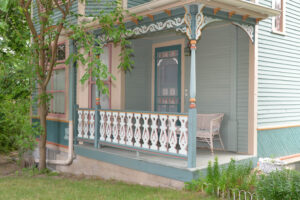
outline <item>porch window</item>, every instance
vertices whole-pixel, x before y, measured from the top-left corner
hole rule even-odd
[[[104,79],[104,84],[107,86],[109,90],[109,94],[102,94],[99,90],[99,93],[101,109],[110,109],[111,105],[110,99],[111,87],[111,79],[109,76],[105,81]],[[94,79],[94,78],[91,77],[89,83],[89,108],[95,108],[96,106],[96,83]],[[108,67],[108,71],[111,72],[111,45],[108,45],[104,47],[103,52],[100,56],[101,61]]]
[[[278,33],[284,33],[285,31],[285,0],[273,0],[273,8],[281,11],[281,14],[275,17],[273,17],[273,32]]]
[[[57,54],[57,64],[58,64],[53,70],[53,72],[50,80],[47,86],[47,93],[51,94],[53,98],[51,98],[49,105],[49,114],[52,115],[61,115],[65,114],[65,87],[66,83],[65,70],[65,64],[64,64],[66,56],[66,47],[65,43],[63,43],[58,45]]]

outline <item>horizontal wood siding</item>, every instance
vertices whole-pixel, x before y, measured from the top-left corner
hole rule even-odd
[[[249,42],[248,35],[244,31],[237,27],[237,31],[237,67],[237,114],[238,148],[238,152],[248,153],[248,95],[249,89],[248,91],[249,81]]]
[[[151,76],[152,70],[152,45],[151,41],[142,39],[140,40],[132,40],[132,47],[134,50],[133,58],[134,63],[133,70],[129,72],[126,72],[125,89],[125,106],[126,110],[134,110],[151,111],[151,80],[152,74]]]
[[[37,30],[38,34],[40,31],[40,26],[38,18],[38,10],[35,1],[33,1],[33,19],[34,25]],[[53,24],[56,24],[62,17],[62,16],[61,12],[57,9],[55,9],[53,14],[52,16]],[[70,11],[71,12],[76,14],[78,11],[78,2],[79,1],[75,0],[72,5]],[[73,16],[74,15],[69,15],[67,18],[68,22],[72,24],[76,24],[77,22],[77,17]]]
[[[100,0],[102,1],[96,0],[86,0],[85,13],[86,16],[92,15],[96,15],[99,14],[100,11],[103,10],[107,12],[111,11],[112,9],[112,3],[115,1],[109,0]]]
[[[128,8],[129,8],[143,4],[152,1],[150,0],[128,0]]]
[[[227,150],[242,152],[244,153],[248,151],[248,95],[249,45],[249,40],[246,34],[238,27],[231,25],[216,24],[209,27],[203,31],[202,36],[198,44],[197,54],[197,108],[199,113],[214,113],[221,112],[226,114],[222,123],[222,127],[221,134]],[[189,69],[188,65],[186,68]]]
[[[272,19],[270,18],[264,20],[259,23],[258,50],[258,128],[277,126],[285,126],[291,124],[300,124],[300,45],[299,40],[300,42],[300,5],[298,0],[286,0],[286,35],[280,35],[272,32]],[[272,0],[261,0],[258,2],[262,5],[272,7]]]

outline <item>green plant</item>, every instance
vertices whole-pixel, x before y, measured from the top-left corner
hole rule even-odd
[[[252,171],[252,162],[244,163],[237,164],[235,160],[231,160],[227,167],[224,166],[222,167],[219,166],[218,158],[216,156],[214,163],[210,162],[208,164],[206,177],[201,177],[186,184],[186,189],[199,191],[203,186],[208,194],[212,194],[216,192],[218,188],[222,191],[227,191],[230,189],[244,190],[247,191],[254,192],[257,184],[257,176],[256,171]]]
[[[278,171],[270,172],[272,173],[266,175],[264,174],[260,176],[258,183],[257,192],[259,196],[263,196],[265,199],[280,200],[296,200],[300,199],[300,173],[294,170],[281,170],[283,171]]]

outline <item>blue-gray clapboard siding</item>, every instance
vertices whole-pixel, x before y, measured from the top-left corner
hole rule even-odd
[[[129,8],[143,4],[152,1],[150,0],[128,0],[128,4],[127,7]]]
[[[146,40],[140,39],[142,40],[132,40],[132,47],[134,50],[134,55],[132,59],[135,63],[132,71],[126,73],[125,88],[126,93],[125,102],[125,108],[128,110],[142,110],[151,111],[151,88],[152,66],[152,44],[151,40]]]
[[[85,14],[86,16],[93,15],[97,15],[102,10],[108,12],[112,10],[112,3],[115,1],[111,0],[86,0]]]
[[[276,34],[272,32],[272,19],[270,18],[264,20],[259,23],[258,50],[258,128],[277,126],[283,126],[291,124],[300,124],[300,41],[300,22],[300,5],[298,0],[290,0],[286,2],[286,34],[282,35]],[[272,0],[260,0],[259,4],[271,7],[272,5]]]
[[[248,49],[249,41],[248,37],[242,30],[235,26],[226,24],[216,24],[210,26],[204,30],[198,44],[197,53],[197,106],[199,113],[204,113],[225,112],[225,118],[222,125],[222,137],[228,150],[236,151],[245,153],[248,149],[248,87],[249,53]],[[139,39],[133,40],[133,43],[135,67],[132,72],[126,74],[126,96],[125,101],[126,109],[143,110],[151,110],[151,81],[152,59],[154,59],[152,55],[152,44],[187,38],[183,35],[177,35],[169,33],[157,33],[147,37],[147,39]],[[185,56],[185,89],[189,90],[189,84],[190,56]],[[187,113],[189,96],[185,96],[185,107],[184,111]],[[218,143],[215,144],[218,148]]]
[[[38,10],[35,1],[33,1],[33,19],[34,25],[38,33],[40,32],[40,26],[38,18]],[[52,20],[54,20],[53,24],[56,24],[62,17],[62,16],[61,12],[57,9],[55,9],[53,14],[52,16]],[[75,14],[78,13],[78,2],[79,1],[75,0],[72,5],[70,9],[70,12],[75,13]],[[68,22],[71,24],[76,24],[77,22],[77,17],[73,15],[69,15],[67,18]]]
[[[202,36],[199,42],[197,52],[197,104],[198,112],[203,113],[212,113],[219,112],[226,113],[222,124],[222,137],[227,150],[242,152],[247,152],[248,144],[248,65],[249,67],[248,46],[249,40],[246,34],[236,26],[220,24],[210,26],[203,31]]]

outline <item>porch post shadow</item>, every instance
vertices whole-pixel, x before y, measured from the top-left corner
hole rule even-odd
[[[197,117],[196,94],[196,47],[197,41],[201,35],[201,25],[203,24],[204,18],[202,12],[203,7],[204,9],[204,4],[199,4],[195,5],[190,5],[185,7],[186,12],[184,17],[187,28],[186,33],[190,41],[191,57],[190,80],[190,102],[188,114],[188,168],[196,168],[196,156],[197,150],[196,141]]]

